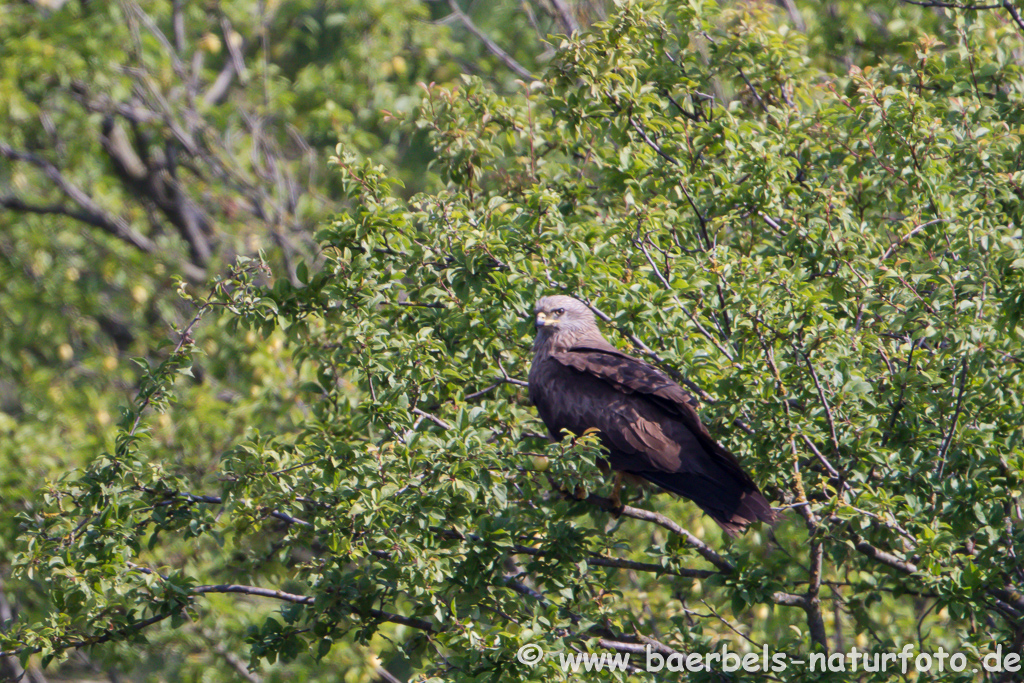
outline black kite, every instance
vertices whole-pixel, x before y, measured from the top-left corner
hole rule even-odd
[[[590,308],[574,298],[559,295],[541,298],[536,305],[537,336],[534,346],[535,353],[529,375],[529,395],[554,440],[560,440],[563,428],[579,436],[591,428],[599,431],[613,470],[639,477],[664,489],[692,500],[730,535],[735,535],[755,520],[774,521],[772,508],[733,454],[716,442],[698,419],[695,400],[663,372],[646,363],[622,353],[602,337]]]

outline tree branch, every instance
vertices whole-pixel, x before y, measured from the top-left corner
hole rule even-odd
[[[727,358],[731,361],[734,361],[734,356],[715,339],[706,328],[703,327],[692,312],[679,301],[674,289],[662,273],[655,263],[651,255],[641,240],[634,240],[634,244],[639,248],[645,256],[653,271],[667,292],[669,292],[681,310],[694,324],[700,333],[704,336]],[[726,332],[722,330],[723,338],[727,338]]]
[[[444,420],[415,407],[410,410],[411,413],[431,421],[443,429],[448,430],[453,429],[453,426]]]
[[[963,406],[963,400],[966,388],[966,381],[968,361],[968,356],[965,355],[961,363],[961,371],[959,381],[959,386],[956,405],[952,420],[947,434],[938,454],[940,464],[936,475],[941,479],[946,462],[948,450],[951,444]]]
[[[992,4],[988,5],[966,4],[945,2],[941,0],[901,0],[906,3],[923,7],[932,7],[967,10],[975,10],[973,11],[983,10],[998,9],[1005,6],[1002,4]]]
[[[551,0],[551,3],[557,14],[559,20],[568,34],[572,35],[580,30],[580,28],[571,7],[563,0]]]
[[[926,228],[934,224],[948,221],[944,218],[938,218],[919,225],[912,229],[889,247],[879,259],[879,264],[894,254],[900,248],[910,241],[911,238]]]
[[[827,423],[834,452],[838,456],[840,453],[840,448],[838,436],[833,416],[822,386],[808,355],[801,350],[797,348],[797,353],[804,359],[824,410]]]
[[[731,573],[735,571],[735,567],[719,554],[679,525],[667,517],[659,513],[625,505],[618,507],[612,500],[590,493],[585,500],[589,503],[601,509],[611,513],[656,524],[681,537],[702,556],[724,573]],[[562,493],[572,499],[571,493]]]
[[[234,672],[238,676],[249,683],[261,683],[262,679],[261,677],[249,671],[247,665],[239,656],[232,652],[226,647],[220,641],[210,630],[204,629],[200,629],[199,634],[207,643],[212,650],[221,657]]]
[[[660,565],[615,558],[610,558],[596,555],[586,559],[586,562],[591,565],[626,569],[672,575],[688,578],[706,579],[721,572],[716,571],[691,569],[687,568],[675,570],[664,567]]]
[[[53,214],[63,215],[100,229],[147,254],[155,254],[159,251],[157,245],[147,237],[136,231],[123,219],[107,214],[89,196],[65,177],[58,167],[46,159],[25,151],[15,149],[0,141],[0,155],[14,161],[26,162],[40,169],[43,173],[66,197],[79,206],[82,210],[78,211],[60,205],[42,206],[33,205],[14,197],[7,197],[0,199],[0,205],[11,210],[34,213],[42,215]],[[206,276],[205,270],[187,261],[179,260],[176,264],[189,280],[198,281],[204,280]]]
[[[214,593],[233,593],[270,598],[297,604],[311,605],[315,603],[315,598],[277,590],[245,585],[231,584],[203,585],[191,588],[189,592],[193,595],[202,595]],[[98,637],[77,640],[53,646],[54,652],[104,643],[143,629],[164,620],[173,615],[175,611],[159,614],[116,631],[109,631]],[[437,631],[432,624],[424,620],[392,613],[374,608],[363,612],[353,608],[353,614],[366,615],[378,620],[407,626],[430,633]],[[7,651],[0,651],[0,658],[41,652],[41,647]],[[148,571],[140,566],[139,570]]]
[[[475,25],[469,16],[464,13],[455,0],[447,0],[453,16],[460,21],[460,23],[483,43],[487,49],[506,65],[510,69],[519,76],[524,79],[534,80],[532,73],[519,64],[516,60],[493,41],[481,30]]]
[[[900,572],[908,575],[917,573],[918,569],[916,565],[910,562],[902,560],[892,554],[882,550],[858,538],[855,543],[855,548],[864,555]]]
[[[105,643],[147,628],[172,616],[178,610],[156,615],[147,619],[140,621],[118,630],[106,632],[102,635],[92,638],[81,639],[67,642],[56,646],[51,646],[54,652],[80,648]],[[32,648],[23,648],[16,650],[0,651],[0,657],[6,657],[40,653],[42,650],[41,646]]]
[[[203,585],[191,589],[191,593],[202,595],[212,593],[235,593],[270,598],[297,604],[311,605],[315,603],[315,598],[278,590],[245,585],[231,584],[222,584],[220,585]],[[424,620],[391,613],[377,609],[370,609],[364,613],[380,621],[385,621],[407,626],[429,632],[434,632],[435,628],[431,623]],[[353,613],[360,614],[358,610],[353,609]]]

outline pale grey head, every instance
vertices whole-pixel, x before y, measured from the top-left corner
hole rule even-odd
[[[559,295],[542,297],[535,306],[535,324],[538,332],[535,344],[535,349],[552,340],[557,345],[570,345],[574,340],[595,335],[601,337],[596,325],[594,313],[582,302],[569,296]],[[559,344],[560,339],[563,343]]]

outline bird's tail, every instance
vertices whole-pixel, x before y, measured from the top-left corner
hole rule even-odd
[[[693,501],[732,537],[745,530],[748,525],[756,520],[771,524],[775,522],[775,514],[768,502],[752,482],[741,480],[724,469],[719,477],[713,478],[700,474],[647,471],[633,473],[669,491]]]

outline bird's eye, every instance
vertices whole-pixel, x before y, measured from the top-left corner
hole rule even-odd
[[[564,308],[559,308],[554,311],[555,315],[560,316],[564,314],[565,310]]]

